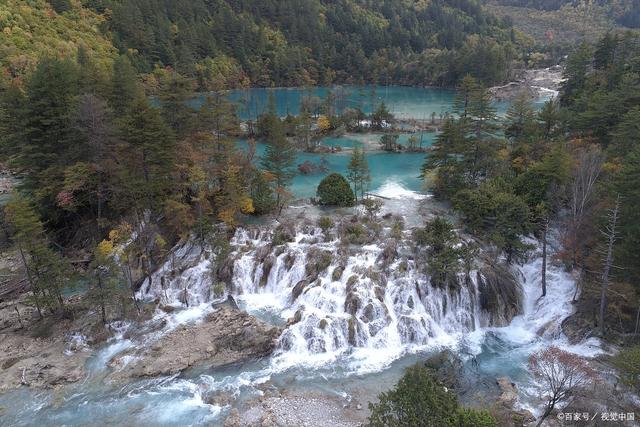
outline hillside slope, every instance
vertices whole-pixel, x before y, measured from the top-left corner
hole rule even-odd
[[[492,0],[492,2],[500,5],[529,8],[544,11],[557,11],[563,8],[568,8],[577,10],[589,8],[594,10],[594,14],[598,14],[602,11],[607,17],[620,26],[631,28],[640,28],[640,0],[597,0],[593,1],[577,0]]]
[[[77,3],[68,2],[68,7],[59,8],[57,13],[54,6],[60,2],[40,0],[5,0],[0,3],[0,54],[0,66],[4,75],[13,78],[23,76],[33,69],[42,56],[53,56],[61,58],[76,57],[79,47],[83,47],[85,52],[96,60],[99,67],[106,69],[117,53],[109,39],[103,35],[100,26],[105,20],[102,16],[82,7]]]
[[[115,45],[123,52],[128,52],[140,71],[151,72],[157,67],[171,66],[183,74],[197,77],[201,89],[252,85],[265,86],[285,86],[350,82],[421,84],[449,85],[468,72],[490,84],[505,79],[509,63],[514,56],[516,38],[510,26],[484,12],[477,0],[430,1],[384,0],[278,0],[257,1],[246,0],[87,0],[84,5],[108,17],[104,29],[112,34]]]

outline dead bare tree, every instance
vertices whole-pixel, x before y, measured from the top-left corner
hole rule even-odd
[[[564,351],[556,347],[549,347],[530,356],[528,364],[531,372],[534,377],[543,383],[543,389],[549,393],[544,397],[546,401],[545,408],[542,416],[537,423],[537,427],[541,425],[559,403],[566,402],[576,391],[597,378],[596,372],[589,366],[587,362],[578,356]]]
[[[542,247],[542,266],[541,277],[542,293],[542,297],[546,297],[547,287],[546,273],[547,271],[547,237],[549,225],[549,219],[547,215],[543,221]]]
[[[618,195],[614,208],[609,211],[608,218],[608,222],[604,230],[601,231],[606,239],[606,252],[603,261],[603,270],[602,274],[599,318],[601,335],[605,336],[605,324],[606,296],[607,290],[609,286],[611,269],[613,268],[613,250],[615,242],[618,239],[617,226],[619,216],[620,198]]]
[[[575,266],[576,260],[577,244],[579,233],[590,211],[595,185],[601,173],[604,160],[604,156],[601,150],[598,146],[592,145],[588,147],[580,148],[575,157],[576,161],[570,186],[570,198],[569,202],[570,212],[569,223],[567,228],[569,240],[571,243],[572,262]]]

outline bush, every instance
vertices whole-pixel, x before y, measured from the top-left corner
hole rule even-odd
[[[368,426],[373,427],[411,427],[415,426],[436,427],[492,427],[497,425],[495,419],[487,412],[464,408],[460,406],[454,393],[445,389],[443,385],[434,380],[427,368],[419,364],[407,369],[395,388],[379,396],[379,404],[369,404],[370,414]]]
[[[334,227],[334,223],[332,219],[331,218],[327,216],[322,216],[318,221],[318,225],[322,230],[322,232],[326,234],[328,232]]]
[[[343,229],[343,243],[350,244],[360,245],[368,243],[370,239],[369,234],[366,229],[363,225],[359,223],[349,224]]]
[[[332,173],[323,179],[320,183],[317,189],[317,195],[319,199],[319,204],[327,206],[353,206],[355,202],[355,196],[347,180],[341,175],[336,173]]]

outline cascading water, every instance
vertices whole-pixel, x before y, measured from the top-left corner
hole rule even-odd
[[[492,318],[481,306],[477,272],[460,276],[456,288],[431,285],[409,243],[410,236],[392,240],[392,255],[386,254],[382,243],[353,247],[342,245],[338,239],[327,239],[320,229],[309,225],[300,227],[292,242],[279,245],[273,245],[275,231],[239,229],[231,242],[232,273],[228,291],[247,312],[271,321],[287,322],[270,365],[277,373],[301,364],[324,366],[341,359],[347,372],[361,373],[379,370],[403,354],[419,349],[455,344],[463,334],[489,326]],[[213,279],[210,258],[192,246],[184,245],[175,250],[175,255],[153,276],[141,286],[140,297],[158,298],[166,304],[198,304],[210,301]],[[175,265],[183,266],[177,272]],[[387,227],[382,234],[391,232]]]
[[[348,247],[312,226],[299,225],[297,233],[289,243],[273,245],[274,232],[259,227],[239,230],[231,241],[232,272],[227,279],[226,295],[214,295],[214,254],[196,244],[178,246],[168,261],[141,286],[138,297],[173,306],[174,310],[158,310],[147,326],[138,327],[138,334],[120,333],[89,361],[89,379],[69,392],[63,403],[53,405],[53,399],[34,394],[24,397],[25,391],[0,397],[0,406],[15,409],[15,416],[9,413],[9,420],[22,420],[24,412],[32,414],[32,420],[54,420],[58,424],[73,424],[88,419],[109,419],[115,424],[144,424],[144,420],[153,419],[161,425],[182,425],[187,418],[196,425],[208,423],[220,425],[230,407],[223,403],[205,403],[205,395],[224,392],[234,398],[259,394],[258,387],[268,381],[278,381],[286,387],[291,380],[325,384],[332,393],[356,396],[361,392],[347,389],[345,377],[365,379],[374,382],[387,379],[371,397],[397,380],[401,367],[420,358],[411,356],[442,347],[476,355],[482,372],[488,377],[509,375],[520,387],[523,406],[536,409],[527,402],[535,400],[537,390],[526,373],[526,359],[531,352],[551,343],[567,344],[557,325],[574,310],[571,303],[575,287],[573,277],[550,263],[548,274],[548,298],[539,299],[539,253],[524,265],[514,267],[514,274],[522,288],[520,315],[514,318],[501,316],[505,303],[487,312],[482,302],[483,282],[482,267],[457,281],[459,286],[443,288],[431,285],[423,272],[420,257],[415,257],[409,244],[409,236],[397,240],[393,251],[388,251],[388,228],[376,244]],[[196,321],[216,308],[210,303],[226,298],[227,294],[234,296],[241,308],[265,320],[285,326],[276,350],[270,358],[236,368],[192,373],[185,377],[162,377],[138,381],[112,389],[102,383],[111,360],[131,348],[152,345],[155,339],[182,324]],[[588,355],[597,352],[594,341],[568,349]],[[27,407],[22,403],[36,400],[44,402],[37,407]]]

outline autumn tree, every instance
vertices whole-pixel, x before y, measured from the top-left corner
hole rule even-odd
[[[234,164],[228,164],[221,177],[222,184],[216,197],[216,203],[218,214],[218,219],[231,226],[237,225],[239,214],[248,214],[253,213],[255,209],[247,187],[243,182],[240,172],[240,167]]]
[[[122,305],[122,313],[126,312],[126,303],[127,299],[124,294],[126,289],[122,287],[123,278],[116,259],[116,249],[113,241],[109,239],[105,239],[98,244],[94,250],[93,257],[89,269],[93,283],[88,292],[88,298],[96,304],[100,310],[101,319],[104,325],[108,322],[110,308],[116,307],[120,302]]]
[[[538,421],[537,426],[541,425],[552,412],[558,404],[568,402],[576,392],[596,379],[596,373],[583,359],[576,355],[564,351],[556,347],[550,347],[531,355],[528,362],[529,370],[535,378],[543,383],[543,388],[548,394],[543,398],[546,402],[543,414]]]

